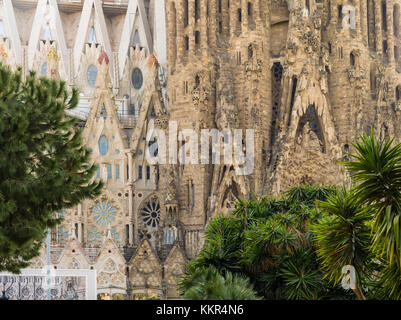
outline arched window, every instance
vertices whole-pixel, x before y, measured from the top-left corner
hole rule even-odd
[[[3,20],[0,20],[0,36],[2,37],[6,37],[5,27],[4,24]]]
[[[188,24],[189,20],[189,5],[188,0],[184,0],[184,26],[185,28]]]
[[[353,68],[355,65],[355,57],[353,53],[351,51],[350,56],[350,64]]]
[[[342,9],[343,9],[342,5],[338,5],[338,23],[340,23],[341,25],[342,19]]]
[[[47,72],[47,62],[46,62],[44,63],[43,64],[41,70],[41,76],[46,76]]]
[[[395,91],[396,95],[396,100],[397,102],[401,100],[401,85],[398,85],[396,88],[396,93]]]
[[[89,31],[88,42],[89,43],[97,43],[96,35],[95,31],[94,26],[92,26]]]
[[[189,37],[187,36],[185,36],[185,49],[188,50],[189,50]]]
[[[199,0],[195,0],[195,21],[197,21],[200,17],[200,11]]]
[[[252,16],[252,3],[250,2],[248,2],[248,16]]]
[[[105,155],[108,153],[108,147],[109,149],[108,141],[106,137],[107,136],[101,136],[98,143],[99,147],[99,150],[100,154],[104,156]]]
[[[136,30],[134,34],[133,41],[133,46],[136,47],[137,43],[140,47],[140,39],[138,30]]]
[[[369,48],[372,50],[376,49],[375,25],[376,15],[375,8],[373,0],[367,0],[367,18],[368,34],[368,38]]]
[[[87,74],[87,81],[90,86],[93,87],[95,86],[97,77],[98,71],[97,67],[95,65],[91,65],[88,67]]]
[[[400,21],[400,11],[399,6],[397,3],[393,8],[393,29],[394,35],[395,37],[399,37],[400,27],[399,25]]]
[[[45,24],[47,25],[45,26],[42,38],[42,40],[50,40],[48,41],[52,40],[52,37],[50,28],[49,24]]]
[[[383,1],[381,6],[382,10],[382,28],[383,32],[387,32],[387,12],[386,3],[387,2]]]
[[[138,68],[134,68],[133,72],[132,73],[132,84],[134,88],[138,90],[142,88],[143,82],[143,76],[142,71]]]

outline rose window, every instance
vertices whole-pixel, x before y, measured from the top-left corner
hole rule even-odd
[[[160,205],[158,201],[157,200],[154,200],[150,201],[142,208],[141,213],[142,219],[144,223],[144,225],[150,227],[155,228],[159,225],[160,219]]]
[[[98,202],[94,208],[93,207],[92,213],[93,221],[95,221],[97,225],[101,225],[101,226],[105,227],[115,221],[117,213],[116,208],[112,206],[110,202],[101,201],[103,202]]]

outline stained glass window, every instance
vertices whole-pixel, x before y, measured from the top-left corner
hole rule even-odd
[[[132,73],[132,83],[135,89],[140,90],[143,84],[143,76],[142,72],[139,68],[135,68]]]
[[[41,74],[42,76],[46,76],[47,72],[47,62],[43,63],[41,70]]]
[[[102,155],[106,155],[108,152],[108,141],[106,137],[105,136],[101,136],[99,140],[99,150],[101,154]]]
[[[0,20],[0,36],[5,37],[6,37],[5,27],[4,24],[3,20]]]
[[[87,74],[87,78],[88,84],[92,87],[94,87],[96,83],[97,73],[98,75],[98,70],[96,66],[95,65],[91,65],[88,67]]]
[[[138,30],[136,30],[134,36],[133,40],[133,44],[134,48],[137,44],[140,46],[140,40]]]
[[[112,167],[109,163],[109,165],[107,165],[107,175],[108,179],[111,179],[112,177]]]
[[[52,40],[52,37],[50,27],[47,23],[44,29],[42,40]]]
[[[112,204],[108,202],[102,201],[103,202],[98,202],[94,208],[92,210],[92,218],[93,220],[97,225],[105,227],[115,221],[117,213],[116,208],[112,206]]]
[[[88,43],[97,43],[96,35],[94,27],[92,26],[90,29],[88,39]]]
[[[120,167],[117,163],[115,166],[116,174],[116,179],[119,179],[120,177]]]

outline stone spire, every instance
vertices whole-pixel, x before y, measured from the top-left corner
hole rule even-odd
[[[108,88],[112,88],[112,86],[109,71],[109,58],[106,52],[103,50],[98,57],[99,69],[98,75],[96,81],[96,87],[98,87],[103,89]]]

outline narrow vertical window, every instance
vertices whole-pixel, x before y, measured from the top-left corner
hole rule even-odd
[[[355,57],[353,53],[350,53],[350,65],[354,67],[355,65]]]
[[[399,29],[400,17],[399,6],[397,3],[393,8],[393,32],[395,37],[399,37]]]
[[[97,179],[100,179],[100,166],[98,163],[96,166],[96,175]]]
[[[188,50],[189,50],[189,37],[187,36],[185,36],[185,49]]]
[[[185,28],[188,24],[189,20],[189,7],[188,0],[184,0],[184,26]]]
[[[141,180],[142,178],[142,165],[139,165],[138,168],[138,180]]]
[[[120,168],[119,164],[116,164],[115,167],[115,175],[116,179],[119,179],[120,177]]]
[[[51,41],[52,39],[52,37],[49,24],[46,24],[44,31],[42,40],[46,40],[44,41],[48,40]]]
[[[384,0],[382,3],[382,26],[383,32],[387,32],[387,12],[386,3]]]
[[[88,43],[97,43],[96,35],[94,27],[92,26],[89,31],[88,39]]]
[[[146,179],[149,180],[150,180],[150,166],[146,166]]]
[[[108,164],[107,167],[107,177],[108,179],[112,179],[112,168],[111,164]]]
[[[0,20],[0,36],[4,38],[5,37],[6,37],[5,27],[4,24],[3,20]]]
[[[342,21],[342,7],[343,9],[342,5],[338,5],[338,23],[341,23]]]
[[[200,13],[199,0],[195,0],[195,21],[197,21],[200,17]]]
[[[130,243],[129,242],[129,226],[127,223],[125,226],[126,244]]]

